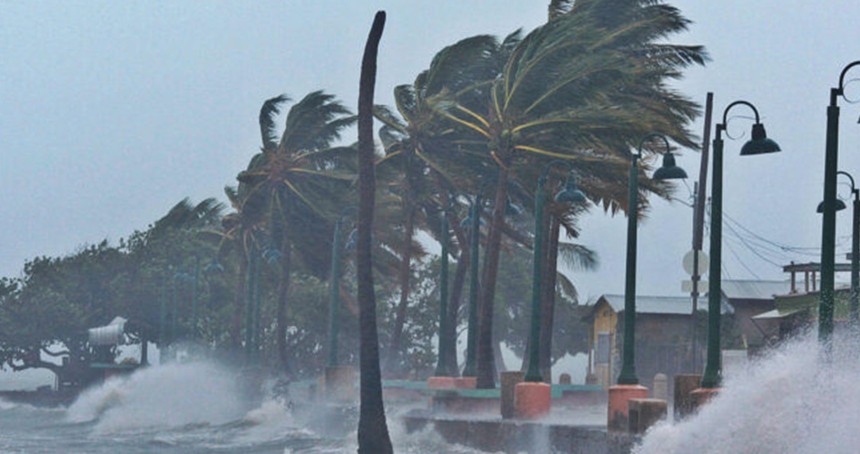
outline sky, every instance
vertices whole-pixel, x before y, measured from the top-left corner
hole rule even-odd
[[[4,191],[0,219],[0,276],[19,276],[28,257],[65,255],[106,238],[114,242],[150,225],[181,199],[224,198],[223,192],[260,146],[257,118],[261,102],[284,92],[297,100],[312,90],[325,89],[355,110],[361,53],[375,10],[386,10],[388,18],[380,47],[376,102],[391,104],[394,85],[412,82],[440,48],[475,34],[504,35],[520,27],[528,31],[546,21],[546,2],[472,0],[133,2],[93,1],[0,1],[0,182]],[[702,105],[707,92],[715,93],[714,123],[729,103],[740,98],[756,104],[769,135],[785,152],[741,159],[737,154],[750,133],[750,112],[739,107],[732,110],[725,146],[724,212],[734,220],[735,236],[724,226],[724,279],[785,279],[779,264],[819,260],[821,221],[814,211],[822,196],[826,105],[842,68],[860,57],[860,4],[853,0],[806,2],[794,0],[722,1],[670,0],[693,22],[689,32],[670,37],[671,42],[706,45],[712,59],[705,68],[691,68],[674,87]],[[681,295],[682,256],[691,248],[692,210],[680,202],[656,201],[639,229],[638,290],[640,294]],[[623,291],[626,221],[623,215],[609,216],[595,206],[583,220],[581,242],[598,252],[601,266],[595,271],[570,274],[585,299]],[[860,107],[841,100],[840,169],[860,175]],[[678,162],[690,176],[687,186],[680,184],[675,196],[686,203],[698,173],[700,153],[681,149]],[[850,248],[850,213],[838,214],[838,258]],[[860,101],[860,83],[848,85],[847,95]],[[700,137],[704,126],[701,118],[690,127]],[[850,198],[849,189],[840,184],[840,196]],[[860,79],[860,67],[847,76]]]

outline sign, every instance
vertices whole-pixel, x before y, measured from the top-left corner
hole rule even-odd
[[[692,276],[694,272],[694,260],[696,256],[696,250],[689,250],[684,256],[682,261],[683,269]],[[707,273],[709,266],[709,260],[707,255],[702,251],[698,251],[698,273],[700,276]]]

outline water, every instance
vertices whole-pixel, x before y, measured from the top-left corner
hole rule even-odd
[[[281,454],[357,452],[354,420],[333,421],[326,430],[314,430],[308,422],[319,416],[292,409],[281,400],[270,397],[255,405],[249,405],[242,395],[231,372],[212,364],[197,362],[188,364],[173,364],[148,368],[125,378],[111,380],[84,393],[67,409],[46,409],[0,401],[0,453],[52,454],[83,453],[250,453],[274,453]],[[395,417],[399,409],[389,409],[389,425],[396,451],[406,453],[453,453],[472,454],[478,451],[447,444],[431,430],[406,435]]]
[[[860,451],[860,432],[856,429],[860,416],[860,350],[857,336],[847,336],[837,339],[831,361],[825,361],[815,335],[811,334],[801,337],[760,360],[756,361],[726,380],[721,393],[695,416],[678,424],[663,423],[652,428],[646,435],[635,454],[823,454],[854,454]]]

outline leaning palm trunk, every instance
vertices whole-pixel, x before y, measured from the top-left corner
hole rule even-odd
[[[545,258],[544,271],[544,281],[541,288],[542,300],[542,313],[539,349],[539,361],[541,373],[544,381],[548,383],[552,382],[551,368],[552,364],[552,343],[554,316],[558,250],[560,226],[558,219],[554,216],[547,216],[549,223],[548,227],[549,231]]]
[[[477,387],[483,389],[495,388],[495,380],[496,370],[493,340],[493,324],[495,287],[498,271],[499,257],[507,194],[508,169],[500,165],[496,187],[493,212],[488,234],[484,265],[479,313],[479,321],[477,351]]]
[[[385,12],[378,11],[368,37],[362,61],[359,92],[358,119],[358,172],[359,206],[357,228],[356,263],[357,267],[360,333],[360,410],[358,426],[358,454],[388,454],[393,452],[385,416],[379,359],[379,343],[376,321],[376,303],[373,285],[372,262],[372,231],[375,191],[373,128],[372,112],[378,45],[384,28]]]
[[[290,283],[291,279],[291,259],[292,251],[291,247],[286,247],[281,261],[281,274],[278,286],[278,302],[276,320],[276,334],[279,359],[284,372],[288,370],[289,365],[286,339],[287,331],[286,315],[288,304]]]

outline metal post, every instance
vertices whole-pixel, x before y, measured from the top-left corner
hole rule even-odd
[[[327,367],[333,367],[337,366],[338,346],[338,316],[340,301],[339,291],[340,287],[341,263],[341,222],[339,218],[335,223],[332,244],[332,261],[331,265],[329,309],[328,338],[328,358]]]
[[[447,370],[447,344],[448,340],[446,335],[448,318],[447,316],[448,296],[448,249],[449,235],[448,212],[447,208],[443,210],[440,233],[441,235],[441,250],[440,255],[441,260],[440,281],[440,312],[438,342],[438,349],[437,364],[435,372],[435,376],[452,376],[451,372]]]
[[[543,378],[540,370],[539,357],[541,305],[542,264],[544,260],[543,251],[543,239],[544,233],[543,216],[545,200],[544,186],[547,180],[547,176],[541,176],[538,181],[537,189],[535,195],[535,218],[533,270],[531,320],[528,345],[529,349],[529,360],[526,373],[523,381],[530,382],[542,382]]]
[[[631,161],[628,185],[628,213],[625,294],[622,368],[617,380],[618,385],[637,385],[639,381],[636,375],[635,364],[635,330],[636,308],[635,301],[637,234],[638,196],[638,154],[633,154]]]
[[[476,351],[478,319],[479,273],[480,220],[482,199],[480,195],[476,195],[470,212],[471,220],[470,244],[471,250],[470,275],[469,310],[467,333],[467,342],[466,361],[462,376],[466,377],[473,377],[477,376],[476,364]]]
[[[835,247],[836,224],[835,211],[838,150],[838,130],[839,108],[836,102],[839,94],[839,89],[831,89],[830,104],[827,110],[826,148],[825,161],[823,209],[821,259],[821,278],[819,312],[819,341],[829,345],[833,330],[834,291]]]
[[[709,275],[708,314],[708,336],[706,365],[701,384],[702,388],[714,388],[719,387],[721,380],[721,341],[720,337],[721,297],[721,278],[722,204],[723,147],[722,132],[726,125],[719,123],[716,127],[716,134],[713,143],[713,159],[711,201],[710,254]]]
[[[197,339],[197,308],[199,287],[199,265],[200,261],[199,257],[195,256],[195,259],[193,273],[193,284],[191,298],[191,308],[189,324],[190,326],[190,334],[192,339]]]
[[[853,217],[852,230],[851,282],[850,320],[853,327],[856,329],[860,320],[860,194],[857,189],[852,189],[854,196],[852,212]]]

